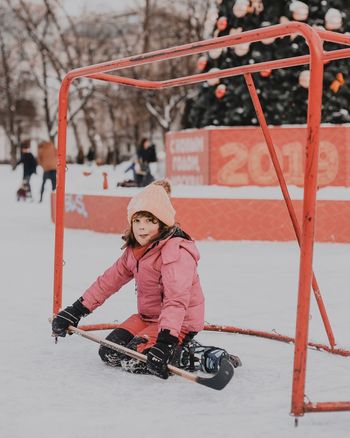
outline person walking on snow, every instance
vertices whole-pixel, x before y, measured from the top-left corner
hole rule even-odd
[[[18,165],[23,164],[23,174],[22,185],[25,185],[28,189],[28,194],[31,195],[31,190],[30,181],[31,177],[36,171],[37,166],[37,162],[34,156],[30,151],[30,140],[26,140],[21,143],[21,155],[20,160],[15,164],[14,171]]]
[[[127,371],[140,374],[153,374],[164,379],[168,378],[167,364],[171,363],[190,370],[189,362],[188,345],[195,342],[193,338],[204,326],[204,298],[197,270],[199,253],[194,242],[189,235],[175,224],[175,211],[169,198],[171,189],[170,184],[166,179],[148,185],[130,201],[127,210],[128,221],[131,226],[125,235],[124,254],[96,280],[74,304],[59,312],[52,321],[52,336],[65,336],[69,325],[77,326],[81,318],[87,315],[103,304],[106,299],[119,290],[133,278],[136,286],[138,313],[132,315],[108,335],[106,339],[147,355],[147,364],[103,346],[99,350],[100,357],[108,365],[122,368]],[[203,371],[216,372],[222,357],[230,357],[226,351],[215,347],[201,348],[202,357],[200,360]]]
[[[38,164],[42,167],[44,172],[43,174],[43,178],[40,195],[40,202],[42,202],[45,185],[46,181],[49,180],[51,181],[52,191],[55,191],[56,187],[56,177],[57,155],[57,151],[54,145],[50,142],[43,141],[38,146]]]

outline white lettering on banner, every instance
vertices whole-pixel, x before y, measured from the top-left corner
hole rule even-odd
[[[171,154],[179,154],[198,153],[202,153],[204,150],[204,138],[199,136],[195,137],[191,137],[173,138],[170,140],[170,144],[169,148]]]
[[[76,195],[66,194],[65,197],[65,212],[67,213],[76,212],[84,217],[88,217],[88,214],[86,210],[83,198],[83,195]]]
[[[329,185],[336,177],[338,173],[339,169],[339,155],[337,147],[332,143],[328,141],[321,141],[319,148],[319,168],[318,172],[319,182],[320,185]]]
[[[204,185],[204,179],[202,175],[178,175],[174,176],[171,176],[170,179],[172,184],[175,185]]]
[[[172,170],[175,171],[191,171],[200,172],[199,156],[197,155],[188,155],[186,156],[173,156],[172,159]]]
[[[278,183],[278,180],[269,152],[265,143],[258,143],[251,148],[249,156],[248,165],[248,173],[253,181],[259,184],[264,185],[273,185]],[[280,150],[276,148],[275,151],[278,158],[279,163],[282,163]]]
[[[303,163],[304,159],[303,154],[303,147],[302,143],[296,141],[289,143],[283,145],[281,150],[283,155],[283,160],[279,156],[280,163],[285,162],[285,169],[284,177],[288,184],[303,185],[303,173],[304,175],[303,167]]]
[[[265,143],[258,143],[249,148],[245,144],[241,143],[230,142],[220,146],[219,151],[221,158],[228,160],[218,169],[216,176],[219,184],[236,185],[246,185],[250,184],[265,185],[275,185],[278,181],[268,149]],[[293,141],[295,142],[283,144],[275,148],[276,154],[287,184],[291,184],[302,185],[304,178],[304,147],[301,142]],[[328,141],[320,141],[320,147],[318,177],[318,185],[330,185],[337,177],[339,171],[340,159],[337,147],[332,143]]]
[[[217,176],[218,182],[223,184],[238,185],[243,185],[248,184],[248,175],[244,172],[237,172],[246,163],[248,156],[248,151],[246,146],[241,143],[231,142],[225,144],[220,147],[220,155],[225,158],[232,156],[233,158],[226,163],[218,172]]]

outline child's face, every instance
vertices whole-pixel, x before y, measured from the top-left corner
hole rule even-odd
[[[141,246],[145,246],[153,239],[158,235],[159,231],[159,221],[155,218],[153,219],[149,217],[143,216],[137,216],[132,219],[132,230],[136,240]]]

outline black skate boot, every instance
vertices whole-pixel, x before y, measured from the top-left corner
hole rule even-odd
[[[180,352],[176,356],[176,363],[172,363],[176,366],[190,372],[201,371],[208,373],[216,373],[219,369],[222,358],[226,358],[236,368],[242,365],[241,359],[237,356],[230,354],[224,349],[212,346],[204,346],[195,340],[194,339],[183,344]]]
[[[101,346],[99,350],[99,354],[103,362],[110,366],[115,367],[121,367],[121,359],[126,357],[124,354],[113,350],[105,346]],[[110,333],[106,338],[106,340],[113,342],[120,345],[125,346],[133,339],[133,335],[128,331],[122,328],[117,328]]]
[[[203,353],[201,357],[201,370],[208,373],[215,373],[219,370],[221,361],[224,358],[231,362],[234,368],[241,366],[243,365],[239,357],[228,353],[226,350],[216,347],[205,347]]]
[[[140,361],[134,358],[125,355],[121,359],[121,366],[123,370],[135,374],[152,374],[147,370],[146,363]],[[143,343],[148,343],[147,339],[140,337],[135,337],[127,344],[127,348],[137,351],[137,346]],[[141,353],[147,355],[147,350],[145,350]]]

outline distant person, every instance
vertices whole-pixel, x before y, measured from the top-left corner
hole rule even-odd
[[[142,138],[140,145],[137,151],[137,160],[135,164],[135,179],[137,187],[143,187],[149,184],[154,181],[154,177],[151,172],[150,163],[157,162],[157,158],[155,146],[156,145],[152,144],[148,138]]]
[[[43,174],[43,178],[40,195],[40,202],[42,202],[45,185],[46,181],[49,180],[51,181],[52,191],[56,191],[56,177],[57,155],[57,150],[54,145],[50,142],[44,141],[39,144],[38,149],[38,164],[42,167],[44,172]]]
[[[96,152],[94,147],[91,146],[88,151],[87,156],[86,154],[86,158],[89,164],[91,165],[93,161],[95,161],[96,156]]]
[[[37,166],[37,162],[34,156],[30,151],[30,140],[26,140],[21,143],[21,156],[19,160],[16,164],[14,170],[18,165],[23,164],[23,175],[21,187],[17,193],[17,199],[26,199],[27,197],[31,197],[31,190],[30,181],[31,177],[36,171]]]
[[[106,165],[110,165],[115,164],[114,161],[115,161],[114,158],[115,154],[113,150],[109,147],[108,146],[105,162]]]
[[[84,164],[85,160],[84,152],[82,148],[80,147],[78,150],[77,158],[76,159],[76,163],[79,164]]]
[[[152,142],[147,138],[142,138],[137,153],[138,157],[142,162],[146,163],[150,163],[157,162],[157,158],[155,145],[150,143]]]

